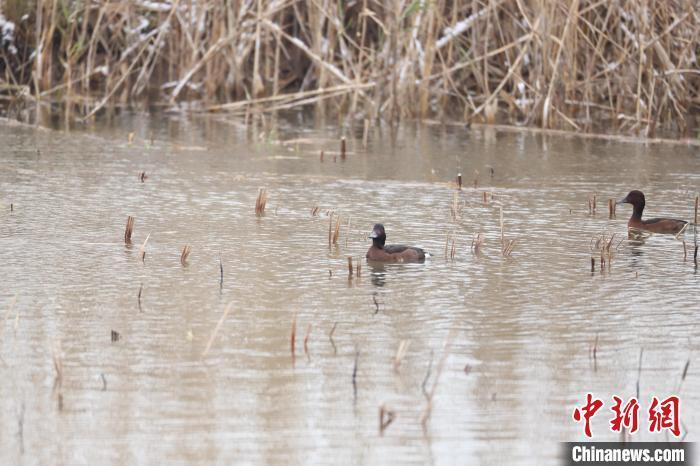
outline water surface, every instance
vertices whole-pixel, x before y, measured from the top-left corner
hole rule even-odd
[[[681,393],[685,440],[693,441],[700,430],[697,355],[698,276],[692,260],[692,233],[687,235],[688,261],[684,261],[683,244],[670,236],[653,236],[640,245],[625,240],[629,206],[619,206],[616,219],[608,219],[607,198],[619,198],[635,187],[646,192],[648,214],[692,219],[700,162],[697,148],[678,145],[646,145],[508,131],[405,125],[394,135],[386,128],[374,128],[364,151],[359,132],[316,123],[300,114],[256,129],[225,120],[130,114],[85,131],[70,132],[0,125],[0,271],[4,280],[0,292],[0,464],[326,463],[556,464],[560,441],[583,440],[583,427],[570,417],[589,391],[606,402],[605,412],[594,418],[593,431],[597,440],[618,440],[608,427],[611,396],[634,397],[639,378],[642,414],[636,440],[665,440],[665,435],[647,433],[646,409],[651,397]],[[433,254],[425,264],[376,267],[364,262],[368,234],[374,222],[385,224],[390,241],[419,245]],[[591,239],[607,232],[621,241],[608,270],[591,272]],[[338,244],[328,247],[329,210],[342,218]],[[430,389],[440,373],[426,430],[420,422],[426,407],[423,383]],[[516,240],[512,258],[500,257],[500,209],[506,238]],[[258,188],[265,187],[270,198],[263,218],[253,213]],[[127,216],[136,217],[132,247],[124,246],[123,231]],[[395,412],[395,421],[379,435],[379,407]],[[228,303],[232,306],[206,356],[202,354]],[[479,257],[469,252],[473,237],[481,231],[486,239]],[[348,279],[347,255],[362,263],[361,275]],[[343,161],[337,151],[340,134],[347,135],[349,153]],[[455,258],[444,258],[447,235],[455,235]],[[396,371],[393,359],[403,340],[409,348]],[[296,319],[296,360],[290,355],[290,332]],[[193,246],[187,267],[179,263],[183,246]],[[56,386],[54,356],[61,360],[63,381]],[[459,192],[451,180],[461,171],[465,186]],[[589,214],[588,199],[596,194],[597,213]],[[144,263],[138,249],[149,234]],[[689,372],[681,385],[681,373],[690,358]],[[595,362],[589,353],[598,338]],[[643,347],[642,370],[638,377],[639,355]],[[225,274],[220,285],[219,259]]]

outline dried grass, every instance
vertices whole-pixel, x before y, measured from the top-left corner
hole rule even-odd
[[[36,3],[8,0],[3,13],[17,28],[0,49],[5,66],[1,70],[5,90],[22,106],[57,100],[66,103],[67,115],[90,116],[105,108],[153,96],[161,102],[198,101],[210,111],[246,113],[275,110],[313,103],[330,106],[340,112],[372,121],[381,116],[393,122],[401,118],[453,117],[475,123],[514,123],[587,132],[603,129],[653,138],[659,128],[684,134],[692,129],[700,104],[697,98],[700,81],[695,55],[700,46],[700,18],[686,2],[642,2],[623,0],[614,3],[592,0],[554,0],[546,3],[517,0],[459,0],[452,2],[301,2],[290,0],[167,2],[75,2],[40,0]]]

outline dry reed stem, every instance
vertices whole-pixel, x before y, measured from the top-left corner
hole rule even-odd
[[[188,261],[189,256],[191,253],[192,247],[186,244],[183,248],[180,259],[181,265],[184,266],[188,265],[187,261]]]
[[[309,357],[308,346],[308,342],[310,337],[312,326],[311,324],[308,324],[306,334],[303,341],[304,352],[307,357],[308,359]]]
[[[437,388],[442,372],[443,372],[445,363],[450,351],[453,338],[454,338],[454,332],[450,331],[445,343],[442,356],[439,362],[436,374],[431,389],[427,394],[427,401],[425,409],[421,419],[421,423],[425,432],[427,428],[427,424],[430,418],[432,411],[432,404]]]
[[[394,411],[389,409],[382,405],[379,410],[379,430],[380,436],[383,436],[384,432],[388,427],[395,419],[396,415]]]
[[[334,350],[334,354],[337,354],[337,348],[333,338],[333,336],[338,324],[338,322],[335,322],[332,327],[331,331],[329,333],[329,340]]]
[[[142,262],[145,262],[146,250],[146,246],[150,237],[150,231],[140,248],[139,253],[139,257]]]
[[[332,244],[337,245],[340,235],[341,220],[341,216],[339,215],[338,215],[334,230],[332,236]]]
[[[347,256],[348,274],[348,278],[352,278],[353,276],[353,267],[352,256]]]
[[[125,229],[124,238],[125,244],[129,245],[133,242],[131,241],[135,221],[134,217],[130,216],[128,216],[126,225]]]
[[[255,208],[255,212],[256,216],[260,216],[264,215],[267,201],[267,193],[266,188],[259,188],[258,194],[256,200]]]
[[[346,157],[346,139],[345,137],[341,137],[340,144],[340,155],[342,160],[344,160]]]
[[[222,315],[214,329],[206,345],[204,350],[201,354],[202,358],[206,357],[211,348],[212,344],[225,320],[232,309],[234,303],[232,300],[226,307]]]
[[[290,348],[292,360],[293,362],[295,358],[296,334],[296,327],[297,319],[296,312],[293,316],[290,338]]]
[[[456,182],[459,190],[463,189],[462,188],[462,174],[460,173],[458,173],[456,178]]]
[[[393,361],[394,371],[398,372],[400,366],[403,359],[406,354],[411,343],[411,340],[401,340],[397,349],[397,351]]]
[[[692,51],[698,50],[700,17],[684,2],[655,2],[643,7],[633,2],[614,4],[593,0],[555,1],[543,5],[519,0],[463,1],[425,4],[402,0],[388,5],[383,2],[355,2],[341,7],[310,2],[263,0],[232,5],[211,0],[174,2],[65,2],[37,2],[11,2],[17,6],[2,12],[17,28],[7,42],[16,52],[3,54],[6,88],[15,101],[37,106],[53,99],[63,99],[69,113],[91,116],[106,107],[140,100],[153,89],[160,89],[163,101],[172,104],[175,99],[201,101],[206,111],[257,112],[309,103],[336,107],[340,112],[370,120],[383,116],[393,122],[400,118],[455,117],[478,126],[478,121],[520,123],[532,126],[574,128],[584,131],[613,128],[622,133],[652,137],[658,128],[670,129],[682,135],[690,131],[699,106],[696,96],[700,78]]]

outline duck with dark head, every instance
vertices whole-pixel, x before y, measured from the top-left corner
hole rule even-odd
[[[628,228],[646,231],[653,233],[670,234],[678,235],[689,223],[683,220],[668,218],[662,218],[642,219],[642,215],[645,207],[645,195],[640,191],[634,190],[629,192],[627,196],[616,203],[621,204],[627,203],[633,205],[633,212],[631,217],[628,222]]]
[[[372,240],[372,245],[367,252],[366,257],[369,261],[384,262],[422,262],[426,259],[424,250],[420,248],[401,245],[386,245],[386,234],[383,224],[375,224],[371,234],[369,236]]]

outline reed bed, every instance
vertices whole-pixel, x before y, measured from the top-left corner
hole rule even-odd
[[[198,102],[198,108],[210,111],[247,113],[316,103],[366,121],[381,117],[391,121],[407,118],[449,117],[469,122],[508,123],[588,132],[602,130],[653,137],[658,128],[685,134],[694,129],[699,107],[700,78],[695,55],[700,46],[700,19],[689,2],[564,0],[467,0],[447,1],[397,0],[390,2],[299,2],[292,0],[261,0],[256,2],[204,0],[193,2],[170,0],[115,2],[104,0],[77,2],[66,0],[5,1],[2,10],[5,22],[15,25],[1,45],[0,86],[6,108],[57,102],[65,103],[67,117],[84,119],[112,106],[142,101],[173,105],[183,101]]]

